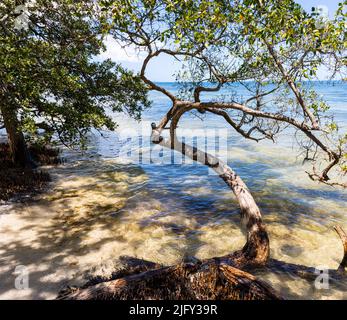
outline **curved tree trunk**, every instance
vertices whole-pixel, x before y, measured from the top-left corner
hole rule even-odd
[[[315,268],[291,264],[269,258],[270,248],[268,234],[262,222],[261,212],[247,187],[240,177],[227,165],[212,155],[178,141],[171,126],[170,139],[164,139],[161,135],[162,128],[168,123],[168,117],[163,119],[159,128],[152,124],[152,142],[179,152],[192,159],[213,169],[225,182],[232,190],[240,206],[242,219],[247,232],[247,242],[241,250],[222,257],[216,257],[193,263],[184,263],[169,267],[163,267],[151,262],[142,261],[126,268],[115,274],[111,278],[85,285],[81,288],[68,288],[59,294],[58,299],[74,300],[105,299],[171,299],[180,300],[197,299],[201,300],[208,299],[247,300],[284,299],[272,287],[246,272],[258,267],[276,272],[289,272],[310,281],[316,279],[317,275]],[[328,270],[334,280],[338,280],[345,276],[344,270],[346,266],[347,246],[346,235],[341,228],[335,228],[344,244],[344,257],[338,271]]]
[[[7,106],[1,105],[1,112],[3,119],[5,128],[7,133],[8,141],[10,149],[12,161],[15,166],[22,167],[32,167],[32,163],[26,144],[23,133],[20,131],[17,116],[15,110]]]
[[[181,142],[174,136],[169,139],[165,139],[160,135],[162,131],[152,124],[152,142],[179,152],[195,161],[205,165],[214,170],[225,182],[232,190],[239,204],[241,211],[242,224],[246,227],[247,237],[247,241],[242,250],[232,254],[233,260],[233,264],[236,266],[248,264],[255,265],[265,265],[269,257],[270,248],[268,234],[263,224],[260,210],[246,185],[240,177],[226,164],[217,158],[205,152]]]
[[[204,261],[195,263],[185,263],[170,267],[149,266],[152,270],[148,270],[142,265],[136,269],[129,268],[124,274],[117,275],[110,280],[82,288],[68,290],[57,298],[62,299],[192,299],[217,299],[240,300],[281,299],[280,295],[270,286],[244,271],[239,269],[249,267],[264,266],[269,259],[269,239],[262,221],[260,210],[244,182],[229,166],[210,154],[197,149],[178,141],[171,129],[171,139],[164,139],[161,135],[161,130],[152,123],[152,142],[177,151],[192,159],[213,169],[225,182],[232,190],[240,206],[243,225],[247,228],[247,240],[243,249],[223,257],[208,259]],[[165,127],[169,117],[163,119],[160,128]]]

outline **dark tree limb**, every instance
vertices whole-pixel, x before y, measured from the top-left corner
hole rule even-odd
[[[344,253],[343,258],[339,266],[338,271],[344,273],[346,272],[347,262],[347,236],[343,229],[339,226],[334,226],[334,230],[336,231],[339,236],[341,240],[343,245]]]
[[[260,128],[256,126],[254,126],[246,132],[241,128],[240,124],[236,124],[231,118],[228,114],[228,113],[222,110],[207,109],[208,112],[218,115],[222,116],[226,121],[229,124],[240,134],[245,138],[248,139],[258,142],[261,140],[266,138],[273,139],[273,137],[270,137],[265,131]],[[256,130],[264,135],[264,137],[260,138],[256,138],[251,135],[251,133],[255,130]]]
[[[296,96],[297,100],[302,108],[304,115],[308,117],[309,118],[311,123],[315,130],[320,130],[318,121],[317,120],[306,104],[302,95],[300,91],[295,83],[287,73],[284,67],[276,53],[273,45],[269,44],[266,40],[264,40],[269,52],[273,58],[275,63],[283,76],[287,82],[288,85]]]

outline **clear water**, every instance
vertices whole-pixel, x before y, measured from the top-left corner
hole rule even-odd
[[[298,157],[294,134],[290,130],[283,133],[277,144],[266,142],[259,143],[246,141],[231,130],[223,137],[226,126],[224,120],[212,115],[204,117],[203,121],[192,115],[187,115],[182,120],[181,129],[207,129],[221,129],[220,145],[228,150],[220,150],[220,155],[227,159],[228,163],[245,181],[254,195],[261,209],[270,234],[272,257],[286,261],[316,267],[325,266],[335,269],[342,255],[341,245],[332,228],[336,223],[347,229],[347,191],[321,185],[311,181],[305,173],[306,168]],[[127,203],[130,209],[139,201],[160,203],[160,209],[154,214],[140,222],[147,228],[160,227],[164,238],[170,235],[174,240],[163,246],[164,250],[152,251],[149,258],[166,263],[173,263],[185,256],[194,256],[202,258],[225,254],[241,246],[244,238],[238,229],[239,223],[238,209],[231,193],[217,176],[211,176],[204,166],[192,163],[183,165],[161,164],[148,164],[148,157],[141,166],[148,178],[147,182],[137,191],[139,197],[135,196]],[[295,298],[347,298],[343,290],[332,288],[328,290],[316,290],[314,285],[297,279],[285,279],[271,274],[263,275],[288,297]],[[331,111],[342,130],[347,127],[347,83],[316,82],[312,84],[318,92],[331,107]],[[168,109],[171,103],[159,93],[151,93],[153,107],[144,114],[143,120],[148,127],[150,122],[157,122]],[[110,135],[106,140],[98,139],[96,151],[103,157],[114,158],[113,149],[109,148],[114,135]],[[246,96],[247,92],[237,86],[228,90],[240,96]],[[171,152],[164,150],[157,154],[170,163]],[[123,132],[137,124],[126,124],[120,120],[119,131]],[[174,83],[164,83],[165,88],[177,93],[178,86]],[[135,136],[135,142],[127,141],[135,150],[139,147]],[[207,149],[213,144],[213,138],[207,138]],[[188,134],[188,139],[198,133],[194,130]],[[210,99],[212,94],[207,94],[204,99]],[[225,90],[222,94],[229,95],[229,91]],[[170,254],[164,254],[168,250]]]
[[[138,131],[142,127],[148,135],[151,122],[158,122],[170,106],[170,101],[158,93],[151,93],[153,107],[144,113],[142,124],[119,115],[115,116],[120,126],[115,133],[104,132],[102,137],[96,133],[92,135],[89,149],[85,155],[65,151],[66,164],[52,170],[54,178],[50,191],[32,204],[11,209],[36,215],[43,211],[52,213],[56,218],[46,232],[63,227],[65,233],[52,234],[50,241],[41,241],[51,253],[58,248],[63,256],[56,264],[56,270],[67,266],[75,256],[78,271],[95,267],[96,262],[102,264],[124,255],[134,256],[166,264],[174,264],[186,257],[206,258],[226,254],[242,247],[245,239],[239,228],[239,210],[232,193],[218,177],[210,174],[204,166],[192,163],[170,164],[166,162],[172,156],[170,151],[156,151],[161,163],[150,163],[148,137],[142,140],[142,163],[137,163],[127,157],[130,150],[134,155],[139,148]],[[332,228],[336,223],[347,230],[347,191],[318,184],[311,181],[305,173],[305,167],[297,156],[293,135],[287,132],[278,143],[246,141],[229,129],[228,135],[221,135],[219,153],[244,180],[250,189],[260,207],[270,235],[272,257],[289,262],[315,267],[337,268],[342,255],[342,246]],[[329,289],[319,290],[311,283],[286,274],[259,273],[260,277],[268,281],[287,297],[297,299],[347,299],[346,287],[330,284]],[[314,84],[317,90],[330,104],[338,122],[342,127],[347,125],[347,83],[318,83]],[[223,120],[215,116],[206,116],[203,121],[192,115],[187,115],[183,119],[180,129],[190,128],[221,129],[223,134],[226,125]],[[11,250],[24,250],[25,246],[12,246],[9,239],[7,247]],[[1,275],[1,262],[18,261],[9,254],[0,261]],[[164,86],[173,91],[177,90],[177,84],[167,82]],[[214,137],[206,137],[208,150],[213,143]],[[56,263],[47,255],[44,260],[50,263]],[[31,245],[25,250],[35,252]],[[46,240],[44,231],[38,233]],[[29,259],[27,264],[36,262]]]

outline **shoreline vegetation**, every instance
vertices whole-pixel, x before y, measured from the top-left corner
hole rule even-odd
[[[334,16],[327,18],[313,10],[308,12],[294,0],[271,0],[209,1],[123,0],[101,1],[62,0],[57,3],[43,0],[33,1],[18,6],[16,1],[6,0],[0,7],[1,55],[3,62],[0,66],[0,128],[5,129],[8,143],[0,146],[0,202],[16,198],[24,203],[32,195],[42,192],[51,180],[50,173],[40,166],[60,164],[59,151],[50,147],[53,140],[69,148],[87,146],[89,132],[115,131],[119,124],[113,114],[120,113],[138,121],[152,104],[149,94],[155,92],[168,102],[160,111],[150,115],[150,143],[197,163],[214,172],[230,196],[226,211],[232,206],[238,217],[237,229],[242,235],[240,244],[220,254],[217,250],[200,259],[170,263],[165,255],[165,265],[158,265],[153,256],[147,261],[131,257],[125,261],[124,270],[90,285],[65,290],[58,299],[215,299],[244,300],[285,299],[280,290],[256,277],[257,270],[295,276],[315,284],[317,277],[315,265],[322,261],[321,255],[305,264],[297,260],[290,263],[275,255],[269,223],[265,220],[266,213],[251,182],[236,164],[186,141],[179,133],[184,117],[192,114],[206,123],[208,116],[217,118],[244,141],[276,143],[283,140],[283,133],[292,130],[298,150],[297,158],[310,168],[301,172],[298,178],[306,177],[325,186],[347,188],[347,135],[331,113],[331,106],[315,89],[304,86],[303,81],[319,79],[322,67],[327,72],[326,77],[344,79],[347,73],[346,54],[346,0],[339,4]],[[6,263],[0,266],[0,283],[8,294],[18,297],[11,280],[4,274],[21,261],[20,266],[31,264],[31,275],[40,285],[29,290],[41,291],[45,286],[43,273],[49,271],[48,279],[54,291],[71,275],[76,265],[80,266],[82,251],[91,253],[88,263],[95,263],[97,255],[111,262],[120,249],[113,247],[116,236],[124,250],[129,244],[136,248],[145,243],[143,237],[135,240],[126,223],[137,218],[133,215],[123,220],[119,212],[126,213],[131,181],[144,179],[143,175],[135,178],[123,168],[110,165],[110,170],[96,170],[102,157],[91,164],[83,159],[81,167],[89,165],[88,174],[79,173],[75,167],[62,173],[54,194],[46,193],[33,210],[15,210],[1,220],[2,253]],[[180,91],[154,82],[152,76],[153,61],[164,55],[181,65],[174,78],[183,85]],[[341,280],[347,281],[347,235],[327,209],[327,219],[342,241],[344,253],[338,267],[327,270],[332,281],[341,287]],[[137,53],[138,72],[127,68],[122,59],[101,58],[108,47],[108,36],[124,49],[131,48]],[[236,92],[224,97],[222,90],[232,84],[240,85],[248,92],[245,96]],[[50,272],[57,263],[60,279]],[[145,192],[136,196],[141,203],[146,203]],[[280,197],[276,186],[271,185],[270,193]],[[253,175],[252,182],[266,182],[263,175],[257,179]],[[185,181],[192,175],[179,169]],[[144,225],[143,219],[134,226],[139,231]],[[323,244],[316,231],[313,242]],[[255,172],[255,166],[250,165],[247,174]],[[284,212],[280,207],[276,214],[276,219]],[[41,141],[43,146],[33,145],[32,141]],[[281,225],[290,231],[287,220]],[[164,251],[166,244],[161,238],[160,244]],[[314,222],[314,217],[307,214],[307,220]],[[155,235],[148,230],[150,240]],[[102,249],[108,256],[101,256]]]
[[[49,173],[45,170],[42,170],[38,168],[22,168],[14,165],[10,158],[9,145],[6,143],[0,143],[0,161],[1,165],[0,170],[0,201],[8,201],[12,199],[20,200],[22,199],[26,200],[28,195],[34,195],[42,192],[51,180]],[[59,150],[50,147],[34,145],[30,145],[28,149],[34,163],[40,166],[45,165],[56,165],[61,163],[61,159],[59,157]]]

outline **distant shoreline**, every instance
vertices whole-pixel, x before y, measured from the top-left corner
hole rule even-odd
[[[347,79],[342,79],[340,80],[305,80],[301,82],[303,83],[343,83],[347,82]],[[172,84],[189,83],[193,83],[190,81],[154,81],[154,83],[159,84]],[[239,82],[235,82],[233,83],[229,83],[229,85],[237,85],[238,83]],[[209,84],[214,84],[216,83],[210,82],[204,82],[202,83]],[[247,82],[256,82],[254,81],[244,81]]]

